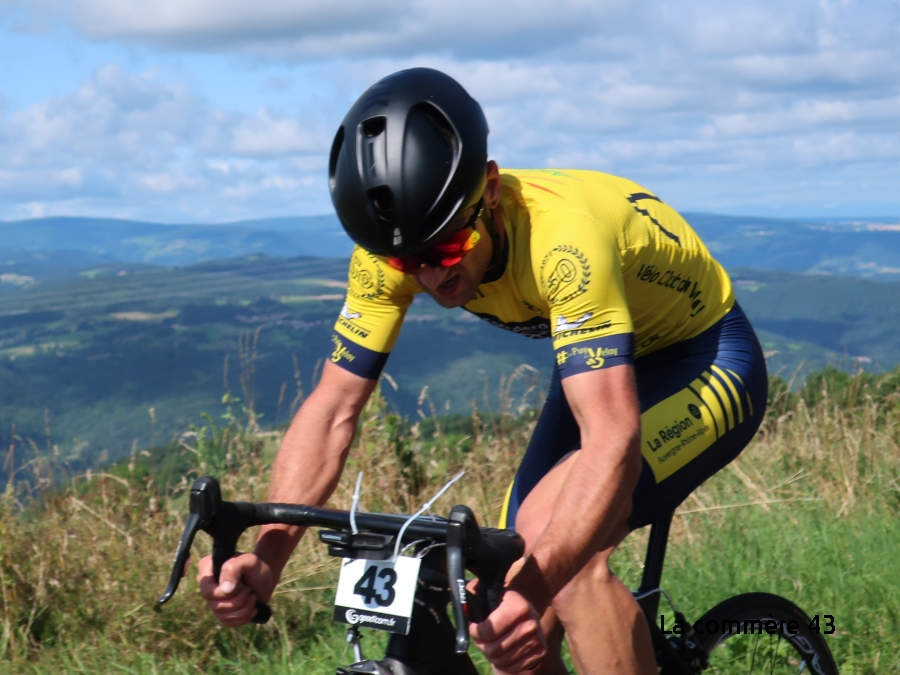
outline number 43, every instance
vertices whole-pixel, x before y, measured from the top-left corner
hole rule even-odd
[[[823,630],[822,632],[829,635],[834,634],[836,630],[834,622],[834,617],[831,615],[822,615],[825,622],[824,627],[829,630]],[[816,633],[820,633],[819,619],[819,615],[815,615],[808,627],[808,628]]]
[[[390,606],[394,601],[396,594],[394,587],[397,580],[397,574],[394,569],[385,567],[379,570],[377,566],[370,565],[354,587],[353,593],[362,597],[367,605],[374,603],[381,607]],[[378,580],[382,580],[381,589],[377,588]]]

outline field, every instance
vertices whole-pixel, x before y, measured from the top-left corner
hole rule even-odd
[[[55,457],[44,454],[28,466],[31,481],[8,482],[0,503],[1,673],[333,673],[343,653],[342,632],[329,622],[330,589],[338,566],[310,536],[298,549],[273,602],[275,618],[268,626],[231,630],[218,627],[202,607],[191,574],[162,614],[150,609],[165,583],[186,510],[185,491],[191,477],[206,472],[222,475],[226,498],[264,499],[267,467],[279,434],[260,431],[234,407],[229,416],[172,452],[188,471],[160,472],[161,457],[141,451],[113,466],[54,485],[50,479],[61,471]],[[792,394],[781,381],[772,382],[769,413],[760,433],[742,457],[691,495],[676,515],[663,584],[690,618],[732,594],[762,589],[788,596],[811,614],[833,615],[837,631],[828,640],[843,674],[899,672],[900,588],[895,581],[900,539],[893,535],[900,510],[900,375],[846,374],[829,370],[808,379],[807,386]],[[432,418],[412,426],[390,411],[378,396],[367,407],[347,473],[332,503],[348,506],[353,475],[363,470],[366,488],[363,506],[372,511],[407,511],[423,501],[460,468],[468,470],[465,479],[438,503],[439,512],[460,501],[471,505],[483,523],[496,520],[502,495],[534,422],[530,403],[508,397],[498,414]],[[639,576],[645,533],[634,534],[613,558],[618,572],[632,584]],[[209,547],[201,537],[195,545],[195,556]],[[379,639],[371,637],[364,643],[372,654]]]
[[[59,453],[80,469],[128,454],[133,446],[164,445],[202,421],[200,413],[222,414],[221,396],[230,391],[254,409],[268,428],[288,422],[298,392],[309,389],[330,350],[330,332],[343,302],[346,273],[346,260],[274,259],[260,255],[233,260],[204,263],[185,268],[104,268],[104,274],[37,286],[0,298],[0,447],[8,447],[14,433],[27,445]],[[422,387],[430,385],[430,402],[457,412],[467,410],[474,398],[483,402],[486,377],[495,393],[498,377],[521,363],[549,364],[549,346],[494,329],[463,311],[443,312],[423,297],[409,310],[407,322],[387,371],[398,387],[387,392],[392,404],[407,415],[416,416]],[[444,356],[441,362],[429,357],[437,347]]]
[[[239,398],[260,417],[260,425],[273,429],[288,423],[298,395],[309,391],[329,350],[329,336],[343,299],[347,262],[339,259],[273,258],[259,254],[236,259],[198,263],[184,268],[157,267],[143,263],[100,263],[69,278],[7,288],[0,296],[0,448],[18,441],[17,467],[40,451],[57,455],[78,471],[129,455],[133,447],[165,446],[204,421],[200,414],[222,415],[224,393]],[[847,277],[796,274],[741,268],[733,270],[737,295],[757,329],[768,354],[770,372],[799,378],[828,364],[884,372],[900,362],[898,284]],[[462,310],[446,311],[421,295],[413,305],[388,366],[385,395],[394,409],[412,419],[431,412],[465,414],[476,400],[479,408],[498,410],[499,379],[524,363],[532,367],[535,377],[546,382],[551,364],[550,344],[495,329]]]

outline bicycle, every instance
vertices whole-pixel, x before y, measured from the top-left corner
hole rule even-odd
[[[333,556],[344,558],[336,598],[335,621],[349,624],[347,641],[353,646],[355,662],[336,669],[336,675],[478,675],[468,653],[468,622],[482,620],[499,602],[507,570],[524,552],[524,541],[513,531],[479,527],[472,511],[464,506],[454,506],[446,519],[433,516],[362,513],[299,505],[223,501],[217,480],[203,476],[192,484],[188,519],[178,547],[167,589],[157,602],[157,609],[171,598],[178,586],[195,535],[201,530],[213,537],[213,567],[217,579],[223,563],[234,555],[239,536],[249,527],[272,523],[324,528],[318,535]],[[838,670],[823,636],[801,609],[785,598],[767,593],[739,594],[716,605],[692,625],[678,609],[660,584],[671,519],[673,513],[652,525],[641,584],[634,593],[648,621],[661,675],[694,675],[706,671],[714,673],[756,672],[837,675]],[[382,659],[364,659],[360,645],[361,625],[392,632]],[[670,630],[656,617],[661,596],[667,599],[682,630]],[[269,606],[258,602],[254,622],[266,623],[272,614]],[[466,568],[480,579],[474,596],[467,591]],[[413,550],[413,556],[398,556],[401,550]],[[446,611],[452,605],[453,623]]]

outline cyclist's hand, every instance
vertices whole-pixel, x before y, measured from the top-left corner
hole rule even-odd
[[[540,625],[540,616],[527,598],[515,590],[506,590],[498,607],[482,623],[470,625],[470,634],[477,647],[481,649],[494,667],[504,672],[515,673],[531,670],[539,664],[547,652],[546,640]]]
[[[268,602],[272,595],[276,583],[275,576],[267,564],[251,553],[242,553],[223,563],[218,584],[214,579],[212,557],[207,555],[200,561],[197,579],[201,594],[218,620],[226,626],[235,627],[247,624],[256,613],[255,604],[257,600]]]

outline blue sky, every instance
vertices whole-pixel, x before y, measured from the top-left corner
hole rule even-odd
[[[490,153],[502,166],[592,168],[633,178],[681,210],[778,216],[865,217],[900,216],[900,0],[753,2],[586,0],[533,1],[317,0],[0,0],[0,221],[56,214],[121,217],[167,222],[208,222],[332,212],[325,179],[326,150],[346,109],[369,84],[395,70],[419,64],[443,69],[458,79],[483,104],[491,126]]]

